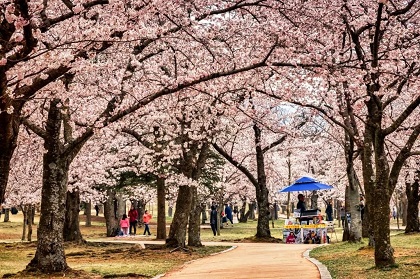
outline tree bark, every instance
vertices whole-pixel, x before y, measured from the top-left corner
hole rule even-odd
[[[407,224],[405,229],[405,233],[415,232],[419,232],[420,230],[419,217],[419,203],[420,199],[419,194],[419,180],[418,178],[412,183],[406,183],[407,206]],[[417,172],[420,173],[420,171]]]
[[[90,201],[86,203],[85,202],[86,208],[86,220],[85,225],[86,227],[90,227],[91,226],[91,222],[92,212],[91,213],[92,207],[92,202]]]
[[[124,199],[123,195],[121,193],[117,193],[116,195],[117,205],[117,216],[115,216],[119,219],[117,220],[121,220],[122,216],[122,215],[126,213],[126,201]]]
[[[33,223],[35,211],[34,209],[34,205],[29,205],[28,208],[29,206],[27,213],[27,226],[28,230],[27,235],[27,241],[30,242],[32,241]]]
[[[161,177],[157,177],[157,205],[158,209],[157,216],[157,239],[166,239],[166,215],[165,200],[166,202],[165,196],[166,192],[165,187],[165,179]]]
[[[9,222],[10,220],[10,208],[5,208],[4,218],[4,222]]]
[[[200,237],[200,216],[201,208],[200,204],[198,200],[197,189],[197,187],[193,186],[192,186],[190,190],[191,192],[191,208],[189,217],[188,234],[188,246],[200,247],[202,245]]]
[[[118,220],[115,214],[114,202],[115,196],[115,191],[111,189],[107,189],[107,199],[104,204],[104,215],[106,223],[106,236],[109,237],[113,237],[117,235],[118,229],[119,227]]]
[[[261,146],[262,141],[261,138],[261,130],[255,122],[254,124],[255,148],[256,152],[257,174],[257,184],[254,184],[256,191],[256,196],[258,207],[258,220],[256,238],[264,238],[271,237],[270,226],[269,227],[270,218],[268,194],[268,191],[266,183],[265,164],[264,157],[264,153]]]
[[[407,195],[404,195],[402,192],[401,203],[401,214],[402,226],[407,226],[407,222],[408,208],[408,204]]]
[[[6,113],[6,109],[11,104],[7,102],[8,96],[2,93],[0,98],[5,98],[0,104],[0,204],[4,203],[4,197],[8,181],[10,168],[10,164],[15,148],[16,148],[20,122],[18,116],[20,112],[16,111],[16,107],[14,108],[15,112],[11,114]],[[5,78],[7,80],[5,76],[1,74],[1,78]]]
[[[185,247],[186,235],[189,214],[191,207],[191,190],[189,186],[180,186],[179,188],[175,211],[173,220],[171,224],[168,238],[166,240],[166,247]]]
[[[21,206],[20,208],[23,214],[23,227],[21,240],[23,241],[26,239],[27,219],[28,221],[28,207],[26,206]]]
[[[350,212],[351,220],[350,226],[345,226],[344,231],[348,230],[348,242],[361,242],[362,238],[362,225],[361,214],[360,201],[359,190],[360,184],[356,172],[354,168],[354,161],[355,157],[354,153],[355,148],[354,139],[350,138],[346,133],[345,138],[346,171],[348,179],[349,184],[346,190],[346,204],[347,202],[346,212]]]
[[[65,221],[63,231],[63,237],[65,242],[72,242],[83,243],[84,241],[81,233],[79,224],[80,200],[80,193],[77,188],[72,191],[67,191],[66,196],[66,200]]]

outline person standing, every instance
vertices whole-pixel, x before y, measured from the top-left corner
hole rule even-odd
[[[145,226],[145,229],[143,235],[147,235],[146,234],[147,231],[148,235],[151,235],[149,227],[149,223],[152,218],[152,215],[148,213],[148,210],[145,210],[145,212],[143,216],[143,222]]]
[[[99,206],[96,204],[94,208],[95,208],[96,214],[97,217],[99,213]]]
[[[331,200],[329,200],[325,203],[327,203],[326,210],[326,214],[327,220],[325,221],[333,221],[333,217],[332,216],[333,212],[332,203],[331,205]]]
[[[301,213],[305,211],[306,211],[306,206],[305,199],[303,195],[304,194],[299,194],[298,197],[297,209],[301,209],[300,210]]]
[[[346,215],[345,209],[343,205],[340,208],[340,215],[342,227],[344,228]]]
[[[132,204],[131,208],[128,213],[130,223],[129,234],[132,235],[136,235],[136,231],[138,215],[138,212]]]
[[[211,206],[210,219],[210,225],[213,232],[214,236],[216,236],[217,228],[217,213],[218,215],[215,204]]]
[[[122,233],[123,236],[127,236],[128,234],[129,223],[129,219],[128,219],[126,214],[123,214],[123,216],[121,220],[120,221],[120,226]]]
[[[233,215],[232,208],[228,205],[230,204],[226,204],[225,207],[225,213],[227,218],[233,226]]]

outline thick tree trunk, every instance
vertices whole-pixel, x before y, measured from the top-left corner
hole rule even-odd
[[[420,230],[419,217],[419,200],[420,202],[419,193],[419,180],[417,179],[412,183],[406,183],[407,206],[407,224],[405,229],[405,233],[414,232],[419,232]]]
[[[85,212],[86,210],[86,220],[85,225],[86,227],[90,227],[91,226],[91,222],[92,212],[91,213],[92,207],[92,202],[90,201],[87,203],[85,203],[86,208]]]
[[[191,207],[191,190],[189,186],[180,186],[179,188],[174,217],[170,227],[169,235],[165,242],[168,247],[185,247],[186,233],[188,221],[189,214]]]
[[[157,218],[157,239],[162,239],[162,240],[166,239],[166,218],[165,197],[165,193],[166,195],[165,186],[165,179],[158,176],[157,181],[157,211],[158,209]]]
[[[51,103],[48,116],[44,146],[47,151],[44,155],[43,162],[43,179],[41,203],[41,213],[37,235],[38,241],[36,253],[34,257],[27,267],[28,270],[39,270],[44,273],[51,272],[59,272],[64,271],[68,268],[64,251],[63,238],[63,231],[65,216],[66,195],[69,169],[71,160],[68,158],[61,159],[60,141],[61,123],[61,115],[59,107],[58,109],[59,100],[54,99]]]
[[[390,243],[390,221],[389,217],[390,213],[390,209],[389,204],[390,198],[378,187],[375,192],[375,206],[369,208],[372,214],[370,215],[373,225],[373,232],[375,244],[375,265],[378,267],[384,267],[389,266],[395,264],[395,260],[393,254],[394,250]]]
[[[5,111],[10,104],[4,98],[8,98],[8,96],[1,94],[2,102],[0,102],[0,204],[4,203],[4,197],[8,181],[10,168],[10,163],[15,149],[18,136],[20,122],[18,120],[19,118],[17,117],[19,112],[15,110],[14,114],[9,114]]]
[[[347,152],[347,172],[349,184],[348,188],[346,191],[346,200],[348,204],[348,208],[346,208],[350,214],[351,218],[351,222],[349,228],[348,242],[360,242],[362,239],[362,229],[361,210],[362,210],[360,206],[359,183],[356,172],[354,169],[353,158],[353,150],[354,148],[353,143],[350,143],[350,148]]]
[[[261,146],[261,131],[256,122],[254,124],[253,128],[254,130],[257,170],[257,184],[253,183],[256,189],[256,196],[258,208],[258,220],[256,238],[264,238],[271,237],[270,227],[269,225],[270,219],[269,204],[268,195],[268,191],[266,183],[265,165],[264,158],[264,153]]]
[[[72,191],[67,191],[66,198],[66,210],[64,227],[63,232],[63,237],[65,242],[75,242],[80,243],[84,242],[80,229],[79,223],[80,201],[80,193],[77,188]]]
[[[119,227],[118,220],[115,214],[114,201],[115,197],[115,193],[112,189],[108,189],[107,192],[107,199],[104,204],[104,215],[106,223],[106,232],[107,237],[113,237],[117,235],[118,229]]]
[[[270,219],[269,205],[268,196],[268,190],[265,185],[261,185],[259,189],[256,191],[256,195],[258,204],[258,209],[259,214],[258,217],[257,230],[256,237],[259,238],[264,238],[271,237],[270,226],[269,227]]]
[[[125,215],[126,213],[126,201],[124,199],[123,195],[121,193],[117,193],[116,195],[117,205],[117,217],[120,221],[124,213]]]
[[[189,216],[188,231],[188,246],[200,247],[202,245],[200,237],[200,215],[201,209],[200,205],[198,201],[197,191],[197,187],[193,186],[191,186],[191,208]]]
[[[354,184],[354,188],[349,187],[348,204],[349,202],[349,211],[351,218],[351,222],[349,228],[349,234],[348,241],[351,242],[361,242],[362,240],[362,228],[361,211],[359,206],[360,194],[359,196],[358,186]]]

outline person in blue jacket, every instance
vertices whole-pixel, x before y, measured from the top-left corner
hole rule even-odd
[[[233,215],[232,208],[229,206],[231,205],[225,204],[225,214],[227,218],[231,223],[232,225],[233,223]]]

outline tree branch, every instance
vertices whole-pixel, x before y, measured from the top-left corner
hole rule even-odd
[[[238,169],[244,174],[245,174],[254,186],[256,187],[258,186],[258,182],[255,177],[251,174],[247,168],[235,160],[228,154],[224,150],[224,149],[219,146],[215,143],[212,144],[212,145],[217,152],[221,155],[234,166]]]

